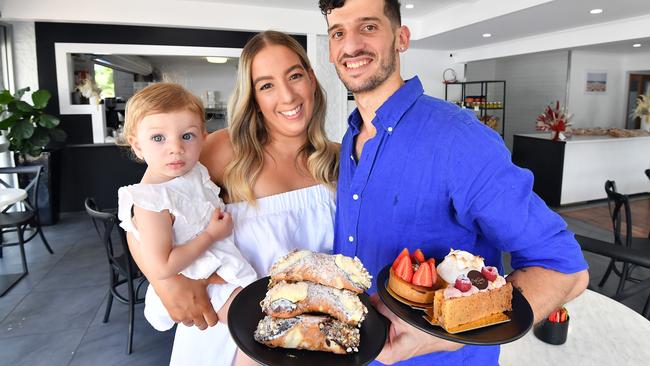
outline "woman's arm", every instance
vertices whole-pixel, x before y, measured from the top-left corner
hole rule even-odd
[[[199,257],[216,241],[224,238],[232,233],[232,221],[228,213],[222,213],[220,209],[216,209],[206,229],[196,237],[183,245],[172,247],[172,221],[171,216],[167,210],[160,212],[153,212],[134,205],[134,215],[141,238],[141,245],[146,255],[141,258],[143,268],[150,274],[149,279],[163,280],[176,275]]]
[[[216,325],[219,319],[211,303],[206,290],[207,284],[221,284],[225,283],[218,275],[214,274],[209,278],[204,280],[192,280],[180,275],[173,276],[164,280],[157,280],[148,272],[146,267],[143,266],[144,262],[140,243],[129,233],[127,233],[127,239],[130,251],[133,258],[154,288],[173,320],[184,324],[190,326],[194,325],[202,330],[210,326]]]

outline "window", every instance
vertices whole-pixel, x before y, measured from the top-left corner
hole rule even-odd
[[[98,88],[101,89],[100,96],[103,99],[109,97],[115,97],[114,72],[114,70],[103,65],[95,64],[94,67],[95,78],[95,82]]]

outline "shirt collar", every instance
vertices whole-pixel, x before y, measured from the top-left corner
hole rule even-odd
[[[392,131],[399,122],[405,113],[424,92],[423,87],[418,77],[416,76],[407,81],[377,109],[375,118],[373,122],[376,127]],[[362,122],[361,116],[357,107],[348,118],[348,124],[353,133],[356,134],[359,132]]]

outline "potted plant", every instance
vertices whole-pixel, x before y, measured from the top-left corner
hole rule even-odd
[[[567,127],[571,125],[569,121],[572,117],[566,110],[566,108],[562,108],[558,100],[555,104],[551,103],[545,108],[544,112],[537,117],[536,122],[536,129],[539,131],[551,131],[551,140],[555,141],[559,140],[562,141],[566,140],[565,132]]]
[[[639,117],[641,121],[640,128],[646,131],[650,131],[650,91],[645,95],[640,95],[637,100],[637,104],[635,109],[633,113],[634,118]]]
[[[0,91],[0,130],[6,131],[5,135],[9,145],[9,150],[13,152],[16,165],[37,164],[44,166],[39,189],[39,215],[42,224],[51,224],[55,222],[58,211],[52,202],[52,172],[53,174],[51,151],[48,147],[58,143],[62,143],[67,137],[64,131],[57,127],[60,122],[58,118],[43,112],[51,97],[51,92],[42,89],[35,91],[31,96],[32,104],[22,100],[25,92],[31,91],[29,87],[18,90],[14,95],[7,90]]]

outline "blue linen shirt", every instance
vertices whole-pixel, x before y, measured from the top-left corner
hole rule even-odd
[[[379,108],[372,122],[378,133],[366,142],[358,163],[354,156],[355,139],[363,122],[357,109],[348,118],[349,127],[342,141],[337,197],[334,252],[358,257],[374,277],[370,293],[377,290],[376,276],[383,267],[390,264],[404,247],[412,251],[421,247],[426,257],[444,258],[451,248],[465,250],[484,257],[486,265],[496,266],[502,274],[501,252],[510,252],[512,268],[539,266],[565,273],[573,273],[586,269],[587,264],[577,243],[561,217],[548,208],[538,196],[532,192],[533,174],[512,164],[510,155],[499,135],[478,121],[473,113],[450,103],[425,95],[420,80],[416,77],[408,81]],[[445,364],[454,365],[498,365],[499,346],[466,346],[455,352],[442,352],[421,356],[405,361],[399,365]]]

